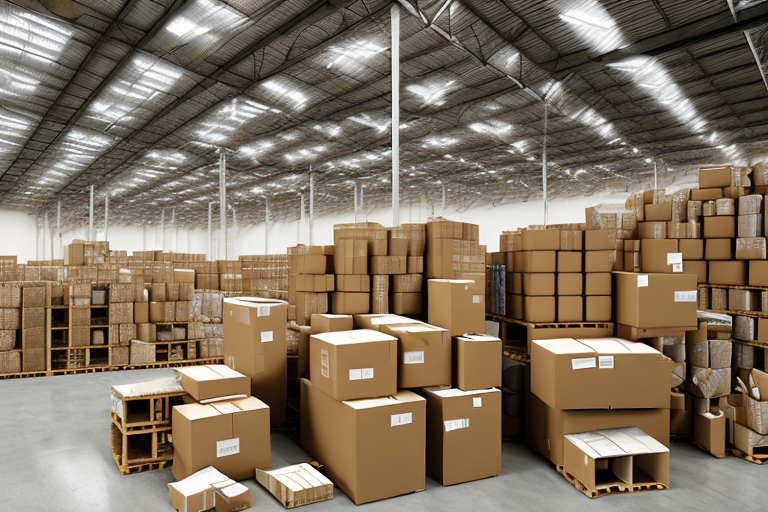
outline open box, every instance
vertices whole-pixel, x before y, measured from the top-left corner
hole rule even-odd
[[[629,427],[565,435],[563,474],[570,480],[575,480],[574,485],[589,497],[596,497],[604,494],[620,492],[634,492],[669,488],[669,449],[637,427]]]

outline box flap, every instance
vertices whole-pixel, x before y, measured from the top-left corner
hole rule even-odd
[[[379,407],[383,407],[397,405],[407,403],[411,403],[425,401],[424,398],[410,391],[404,390],[400,390],[396,395],[388,397],[353,400],[341,402],[356,410],[361,410]]]
[[[487,335],[475,334],[465,334],[456,338],[467,341],[478,342],[497,342],[501,341],[500,338],[492,336]]]
[[[252,411],[265,409],[269,409],[269,406],[259,399],[255,397],[251,396],[249,397],[231,401],[229,402],[240,410],[245,411]]]
[[[595,352],[595,350],[577,340],[570,338],[559,338],[561,339],[538,340],[534,340],[530,343],[537,345],[554,354],[582,354],[588,352]]]
[[[637,427],[609,429],[573,434],[569,434],[564,436],[587,455],[595,459],[628,455],[634,455],[669,452],[668,448],[663,445]]]
[[[340,331],[324,333],[312,335],[312,337],[333,345],[342,345],[362,343],[389,341],[396,341],[396,338],[378,331],[367,329],[359,329],[351,331]]]
[[[436,388],[424,388],[424,390],[432,393],[443,398],[449,398],[463,396],[473,396],[483,394],[498,392],[499,390],[495,388],[468,391],[464,391],[457,388],[449,388],[447,389],[438,387]]]
[[[221,375],[209,367],[207,366],[194,366],[190,367],[176,369],[176,372],[188,377],[193,380],[199,382],[221,379]]]
[[[629,354],[630,350],[621,344],[617,342],[617,339],[611,338],[597,338],[593,339],[577,339],[577,341],[589,347],[596,352],[602,354],[622,354],[624,353]]]
[[[213,406],[194,403],[188,404],[175,406],[174,409],[176,410],[186,418],[192,421],[195,420],[210,417],[219,416],[220,414]]]

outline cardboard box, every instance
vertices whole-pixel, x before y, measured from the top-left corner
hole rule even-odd
[[[197,401],[203,401],[226,397],[246,397],[250,395],[251,387],[250,379],[225,365],[207,365],[176,369],[176,373],[180,376],[181,384],[185,391]]]
[[[500,339],[492,336],[477,334],[469,334],[453,338],[453,365],[454,387],[465,391],[501,387],[502,349],[502,343]]]
[[[515,268],[520,268],[522,272],[529,273],[552,273],[556,271],[556,251],[526,251],[520,253],[522,258],[521,265],[515,265]]]
[[[195,283],[195,269],[174,269],[173,274],[174,283]]]
[[[421,315],[422,311],[423,297],[421,293],[393,293],[390,297],[390,310],[393,314],[400,315]]]
[[[669,446],[670,412],[668,406],[662,409],[607,409],[585,410],[556,410],[548,406],[529,391],[526,395],[526,433],[531,444],[545,457],[558,466],[563,466],[564,435],[610,428],[638,427],[665,446]]]
[[[255,468],[269,468],[271,460],[270,423],[270,407],[253,396],[238,400],[218,402],[206,405],[195,403],[174,406],[172,415],[174,454],[173,474],[176,479],[180,480],[210,465],[233,480],[244,480],[250,478]]]
[[[313,314],[311,317],[311,321],[310,334],[317,334],[329,332],[348,331],[353,329],[353,317],[350,315],[326,314]]]
[[[683,261],[692,260],[704,260],[704,240],[700,239],[682,239],[678,241],[679,250],[683,255]]]
[[[579,296],[557,296],[557,322],[582,322],[584,317],[584,302],[583,297]]]
[[[318,502],[329,500],[333,498],[333,483],[321,473],[308,463],[302,463],[271,471],[266,471],[255,468],[255,475],[256,481],[273,495],[285,508],[290,509]]]
[[[696,276],[688,274],[638,274],[623,272],[614,272],[616,286],[615,297],[617,323],[644,329],[662,327],[696,328],[697,292]]]
[[[556,299],[552,296],[539,296],[535,297],[531,296],[523,296],[523,300],[524,320],[528,322],[537,323],[548,323],[556,321]]]
[[[666,238],[667,222],[639,222],[637,227],[638,229],[638,239],[662,239]]]
[[[609,294],[605,296],[589,296],[585,297],[585,310],[584,321],[589,322],[609,322],[612,318],[612,307],[613,303],[612,298]]]
[[[601,230],[588,230],[584,232],[584,251],[603,250],[611,250],[616,248],[616,229],[603,229]]]
[[[708,412],[701,414],[697,413],[693,414],[693,439],[694,443],[704,448],[714,455],[721,457],[726,456],[726,418],[724,413],[720,411],[716,413]]]
[[[393,293],[421,293],[423,285],[423,274],[404,274],[402,275],[393,275],[391,278],[391,283],[390,288]]]
[[[343,275],[336,275],[336,284],[335,289],[339,292],[363,292],[367,293],[370,292],[371,277],[368,275],[347,274]]]
[[[508,291],[513,294],[522,295],[523,293],[523,273],[513,273],[511,274],[507,274],[507,281]]]
[[[764,226],[762,214],[755,214],[753,215],[739,215],[737,219],[737,236],[740,238],[746,238],[759,237],[763,235],[763,226]],[[759,198],[763,196],[755,196]]]
[[[284,423],[287,392],[287,343],[286,339],[287,303],[279,300],[251,297],[225,298],[223,306],[224,346],[224,361],[226,365],[251,378],[251,394],[263,400],[271,409],[270,415],[273,426]]]
[[[584,339],[532,340],[531,357],[531,391],[549,406],[556,409],[603,409],[660,408],[669,407],[669,377],[673,364],[658,351],[642,343],[613,338]]]
[[[606,250],[604,251],[586,251],[584,254],[584,272],[611,272],[613,269],[616,257],[616,250]]]
[[[423,323],[421,322],[407,317],[394,314],[361,314],[359,315],[354,315],[353,320],[356,329],[363,329],[380,330],[385,325],[395,325],[416,324]]]
[[[408,274],[424,274],[424,256],[408,256],[407,259],[406,270]]]
[[[555,273],[525,273],[522,275],[523,285],[523,294],[530,296],[550,296],[555,295]]]
[[[728,187],[733,186],[740,186],[740,179],[737,184],[732,181],[733,175],[733,168],[729,166],[719,167],[701,168],[699,171],[699,189]]]
[[[584,288],[584,274],[580,273],[557,273],[557,295],[582,295]],[[604,274],[609,276],[610,280],[610,274]],[[539,274],[543,276],[547,274]]]
[[[389,237],[387,244],[388,247],[387,252],[388,256],[401,257],[408,257],[408,252],[409,244],[410,242],[408,238],[401,238]]]
[[[704,240],[705,244],[705,259],[709,261],[718,260],[729,260],[733,259],[733,239],[728,238],[708,239]]]
[[[477,333],[485,331],[485,297],[484,290],[473,281],[467,280],[435,280],[428,280],[428,322],[433,325],[439,326],[449,330],[451,336],[460,335],[467,333]]]
[[[316,334],[310,337],[310,379],[315,387],[338,401],[394,395],[397,390],[397,367],[398,339],[385,333],[367,329],[357,330]]]
[[[410,391],[400,391],[390,397],[339,402],[315,387],[309,380],[301,379],[301,444],[311,456],[323,462],[328,476],[356,505],[418,491],[425,488],[426,459],[426,400]]]
[[[766,239],[762,237],[754,237],[752,238],[740,238],[736,239],[736,243],[735,258],[738,260],[766,260]]]
[[[149,302],[149,314],[150,322],[155,323],[167,323],[175,321],[175,302]]]
[[[554,229],[535,230],[527,229],[523,229],[521,236],[522,251],[555,251],[560,250],[560,238],[561,240],[560,230]]]
[[[583,264],[583,253],[579,251],[559,251],[557,254],[557,272],[566,273],[582,272]]]
[[[747,261],[710,261],[708,267],[708,283],[716,285],[720,284],[729,285],[745,285],[749,282],[748,277],[748,270]]]
[[[692,397],[683,393],[671,392],[670,409],[670,433],[678,435],[691,435],[693,426],[692,401]]]
[[[691,201],[711,201],[719,199],[723,197],[723,192],[722,188],[702,188],[698,189],[691,189]]]
[[[178,482],[169,483],[171,507],[181,512],[202,512],[213,509],[217,512],[233,512],[250,508],[252,501],[250,490],[242,484],[234,481],[211,466],[209,466]],[[213,508],[211,504],[217,504]]]
[[[218,290],[220,287],[219,278],[219,274],[196,274],[195,279],[195,288],[202,290]]]
[[[501,471],[501,391],[494,389],[467,391],[449,388],[429,387],[419,391],[427,400],[427,475],[444,485],[451,485],[499,475]]]
[[[685,390],[692,395],[703,398],[715,398],[729,395],[731,388],[731,368],[714,369],[710,368],[705,368],[689,365],[690,377],[686,384]]]
[[[717,216],[713,217],[704,217],[704,238],[735,238],[737,234],[735,216]]]
[[[368,244],[367,240],[361,240],[343,239],[337,241],[334,248],[334,266],[336,274],[345,274],[364,275],[368,273]]]
[[[749,267],[748,271],[749,281],[748,280],[750,286],[768,286],[768,261],[753,260],[749,262]]]
[[[601,430],[577,434],[565,435],[563,470],[572,475],[586,488],[586,492],[596,493],[617,486],[636,486],[659,483],[669,487],[669,449],[637,427]]]
[[[344,292],[334,292],[330,295],[332,300],[331,309],[334,314],[364,314],[370,312],[370,293]]]
[[[149,323],[149,303],[145,302],[135,302],[134,305],[134,322],[137,324],[145,323]]]
[[[419,323],[402,325],[382,325],[381,332],[397,338],[397,389],[432,386],[450,386],[452,371],[452,353],[451,338],[446,329]]]
[[[321,275],[326,273],[327,263],[325,254],[306,254],[294,256],[295,262],[294,271],[298,274],[310,274]]]
[[[683,271],[683,254],[679,252],[678,241],[674,239],[646,239],[641,241],[641,272],[646,273],[674,273]]]
[[[407,269],[407,256],[371,256],[369,264],[369,270],[370,274],[375,275],[405,274]]]
[[[707,283],[708,275],[708,261],[684,261],[683,269],[685,273],[690,274],[696,275],[698,284]]]
[[[649,222],[663,221],[668,222],[673,220],[672,215],[672,202],[656,204],[649,204],[645,205],[645,220]]]
[[[587,273],[585,276],[585,281],[584,294],[588,296],[593,295],[611,295],[612,291],[612,277],[610,273]]]
[[[296,283],[295,290],[298,292],[312,292],[316,293],[331,292],[335,290],[335,276],[331,274],[298,274],[296,277]]]

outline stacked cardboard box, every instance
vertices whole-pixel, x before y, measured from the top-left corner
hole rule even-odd
[[[21,338],[20,334],[21,324],[21,287],[17,284],[3,284],[0,288],[0,373],[16,373],[21,372]]]
[[[243,291],[253,296],[287,300],[289,264],[289,256],[285,255],[250,255],[238,257],[241,263],[243,280]]]
[[[288,301],[291,306],[290,318],[295,320],[300,325],[308,325],[312,314],[328,312],[329,306],[328,295],[335,290],[335,281],[332,269],[329,269],[329,261],[333,258],[327,255],[327,249],[322,246],[300,246],[289,248],[288,297]]]
[[[758,369],[753,369],[748,372],[742,374],[744,378],[738,383],[737,390],[740,394],[730,395],[723,405],[727,419],[728,438],[732,445],[745,456],[754,457],[756,448],[765,448],[768,444],[768,391],[768,374]]]
[[[42,283],[23,283],[22,288],[21,330],[22,346],[22,368],[24,372],[44,371],[47,367],[46,334],[47,324],[46,305],[49,299],[50,291],[50,286]]]
[[[270,418],[270,407],[260,400],[250,395],[251,383],[248,377],[224,365],[195,366],[177,370],[183,388],[192,398],[193,402],[174,406],[172,414],[172,428],[174,455],[173,474],[177,480],[181,480],[205,468],[211,466],[233,480],[243,480],[254,477],[254,468],[270,469],[271,459]]]
[[[423,299],[424,261],[426,242],[426,226],[422,224],[406,224],[401,227],[389,229],[388,252],[390,256],[405,257],[405,274],[394,274],[389,277],[389,312],[400,315],[421,315]],[[378,313],[372,308],[371,313]]]
[[[468,279],[467,275],[472,275],[472,280],[482,276],[481,282],[484,282],[485,262],[485,246],[479,245],[479,225],[445,220],[441,218],[429,219],[426,228],[426,262],[425,269],[427,279]]]

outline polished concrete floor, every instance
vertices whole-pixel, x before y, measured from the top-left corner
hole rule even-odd
[[[170,370],[140,370],[136,371],[0,381],[0,510],[81,511],[172,511],[166,484],[174,480],[170,470],[121,477],[110,453],[110,386],[159,378],[170,374]],[[600,511],[605,510],[753,510],[764,505],[768,492],[768,468],[755,465],[734,457],[718,460],[689,445],[673,445],[671,456],[671,490],[589,499],[569,485],[545,460],[521,443],[504,443],[502,476],[444,488],[428,478],[426,491],[365,505],[366,510],[532,510]],[[309,460],[305,452],[282,434],[273,434],[273,468]],[[252,491],[255,511],[282,510],[282,506],[252,480],[244,482]],[[333,501],[312,505],[313,511],[351,509],[355,505],[338,489]]]

